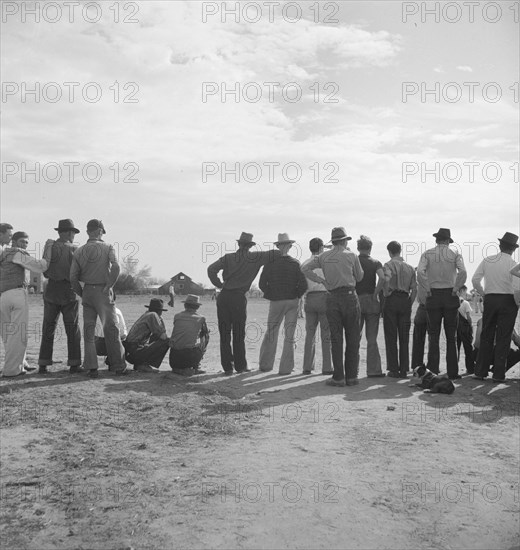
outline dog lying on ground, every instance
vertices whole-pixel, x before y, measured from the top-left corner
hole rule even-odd
[[[418,387],[429,393],[437,393],[452,394],[456,388],[453,383],[449,378],[447,374],[437,375],[427,369],[425,365],[416,367],[413,371],[413,378],[420,379],[419,383],[414,383],[408,387]]]

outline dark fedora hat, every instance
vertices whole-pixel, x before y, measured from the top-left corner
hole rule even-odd
[[[167,311],[169,310],[163,308],[164,303],[162,299],[156,298],[152,298],[150,301],[149,305],[147,305],[143,306],[147,308],[151,311],[156,311],[154,312],[163,311]]]
[[[450,229],[446,228],[440,228],[438,232],[433,234],[433,235],[436,239],[443,240],[449,240],[450,244],[454,242],[452,238],[451,237],[451,233]]]
[[[253,246],[257,244],[253,241],[253,234],[245,232],[242,232],[240,238],[236,241],[240,244],[248,244]]]
[[[344,227],[336,227],[332,229],[331,234],[331,243],[342,240],[346,239],[351,241],[352,237],[348,236]]]
[[[500,243],[502,243],[511,246],[515,249],[519,247],[518,243],[519,237],[516,235],[512,233],[508,232],[506,232],[503,237],[498,239]]]
[[[91,219],[87,224],[87,231],[93,231],[99,229],[101,229],[105,235],[106,232],[102,221],[97,219]]]
[[[53,229],[59,232],[63,232],[72,231],[76,234],[80,232],[79,229],[76,228],[72,219],[61,219],[63,220],[59,220],[58,227]]]

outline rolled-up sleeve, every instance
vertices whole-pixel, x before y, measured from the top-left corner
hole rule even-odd
[[[48,269],[48,262],[44,259],[38,260],[32,257],[28,254],[20,252],[16,252],[12,258],[12,262],[21,266],[25,269],[30,270],[37,273],[42,273]]]

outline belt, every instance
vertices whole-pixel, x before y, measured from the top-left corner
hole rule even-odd
[[[103,286],[104,288],[105,284],[106,283],[84,283],[85,286]]]
[[[448,287],[450,288],[430,288],[430,290],[432,293],[435,292],[450,292],[450,294],[453,290],[453,287]]]
[[[331,290],[329,291],[333,293],[339,292],[343,292],[350,295],[351,294],[356,294],[356,290],[355,287],[345,286],[341,286]]]
[[[5,290],[1,292],[0,291],[0,295],[10,290],[21,288],[26,288],[26,284],[19,284],[21,285],[17,285],[17,286],[10,289]]]
[[[309,291],[308,290],[307,295],[314,294],[327,294],[327,291],[325,290],[323,291]]]
[[[410,294],[406,291],[402,290],[393,290],[390,295],[401,295],[401,294],[409,296],[408,295]]]

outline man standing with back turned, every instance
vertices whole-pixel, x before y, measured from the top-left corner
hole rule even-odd
[[[82,299],[84,327],[84,350],[85,354],[84,365],[90,377],[98,377],[98,367],[95,343],[95,331],[98,315],[102,324],[110,366],[108,370],[114,370],[116,374],[127,374],[124,349],[121,342],[112,289],[120,273],[120,268],[113,246],[102,241],[102,235],[106,233],[102,220],[92,219],[87,223],[87,231],[89,238],[86,244],[78,248],[74,255],[70,273],[70,281],[73,289]],[[80,281],[85,284],[82,288]]]
[[[358,385],[359,352],[360,336],[360,307],[356,289],[356,283],[362,280],[364,273],[358,258],[354,253],[347,249],[347,244],[350,238],[343,227],[332,228],[331,239],[334,249],[324,252],[302,267],[302,271],[308,279],[324,284],[329,292],[327,299],[327,316],[331,336],[332,358],[334,370],[333,377],[326,381],[327,385],[335,386]],[[321,267],[323,271],[324,278],[317,275],[313,270]],[[343,330],[346,338],[345,354],[343,359]]]
[[[439,374],[440,352],[439,344],[441,325],[444,320],[444,330],[446,338],[446,353],[447,373],[450,379],[459,379],[456,341],[457,319],[459,304],[458,291],[466,280],[467,275],[462,256],[457,252],[449,248],[449,244],[453,243],[450,230],[446,228],[440,228],[438,232],[432,235],[436,238],[436,246],[424,252],[421,257],[417,270],[417,276],[420,283],[427,291],[426,306],[429,322],[429,336],[428,367],[433,373]]]
[[[217,298],[217,313],[220,338],[220,348],[221,362],[225,375],[233,375],[233,367],[237,373],[249,372],[246,358],[245,345],[245,339],[247,312],[247,299],[245,295],[258,273],[260,268],[279,255],[279,251],[254,252],[249,250],[255,245],[252,234],[243,232],[237,242],[239,247],[236,252],[227,254],[209,266],[207,270],[209,279],[216,288],[222,289]],[[218,274],[222,269],[224,283],[219,279]],[[231,334],[233,334],[233,347],[231,347]]]

